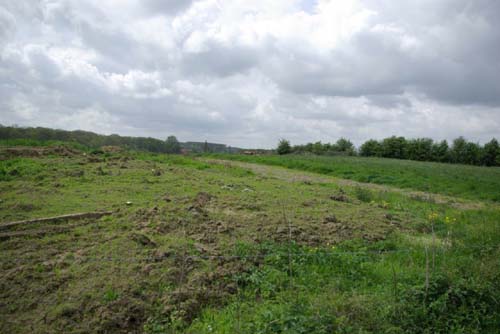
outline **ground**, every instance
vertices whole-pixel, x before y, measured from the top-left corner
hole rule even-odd
[[[201,157],[168,156],[133,152],[87,152],[61,149],[40,151],[24,150],[4,152],[0,164],[0,301],[0,327],[4,333],[92,333],[347,333],[462,332],[483,332],[497,327],[499,262],[500,210],[497,203],[474,196],[453,196],[365,183],[279,167]],[[27,223],[7,227],[8,222],[68,214],[111,211],[101,218],[92,217]]]

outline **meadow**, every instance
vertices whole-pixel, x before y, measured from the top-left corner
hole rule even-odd
[[[432,193],[448,195],[470,199],[488,200],[500,202],[500,168],[481,167],[465,165],[440,163],[369,157],[333,156],[281,155],[259,155],[255,156],[247,155],[221,154],[214,155],[215,158],[248,162],[285,167],[291,169],[313,172],[361,182],[388,185],[400,188],[419,190]]]
[[[30,157],[30,150],[3,152],[0,167],[0,327],[4,333],[253,333],[499,333],[500,323],[500,234],[499,169],[379,159],[254,156],[182,156],[123,151],[107,152],[75,149],[48,150]],[[74,213],[111,211],[103,218],[64,219],[7,226],[9,222]]]

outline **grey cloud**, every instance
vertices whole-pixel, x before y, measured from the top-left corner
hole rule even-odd
[[[173,15],[178,13],[188,8],[195,1],[193,0],[144,0],[144,5],[148,8],[151,13],[163,15]]]
[[[420,27],[408,30],[408,34],[416,39],[417,46],[403,49],[404,37],[399,32],[364,30],[325,57],[298,49],[284,50],[272,45],[262,67],[280,86],[299,94],[312,94],[334,96],[352,96],[401,95],[410,88],[414,88],[434,99],[456,104],[479,104],[500,106],[500,82],[496,73],[500,73],[500,21],[489,13],[500,7],[495,2],[480,1],[467,5],[447,2],[446,5],[436,5],[444,15],[435,17],[435,21],[429,23],[428,18],[414,23]],[[378,16],[375,23],[391,27],[395,21]],[[449,9],[457,15],[451,19],[447,18],[445,9]],[[420,26],[424,23],[428,24],[426,28]],[[294,57],[287,57],[291,51]]]
[[[0,8],[0,48],[4,42],[8,37],[10,35],[12,35],[15,30],[15,24],[16,26],[15,17],[10,12],[5,9],[1,7]]]
[[[411,101],[407,98],[403,96],[399,95],[386,95],[381,94],[377,95],[368,95],[367,97],[372,104],[382,108],[389,108],[387,109],[402,107],[407,107],[407,108],[412,106]]]
[[[245,47],[234,46],[232,47],[226,47],[217,43],[213,42],[206,45],[207,49],[200,52],[189,52],[184,54],[182,60],[182,68],[183,72],[189,75],[196,75],[225,76],[237,73],[242,73],[257,64],[258,60],[258,56],[255,50]]]
[[[295,143],[320,140],[333,141],[343,135],[358,143],[370,137],[378,138],[394,134],[448,138],[464,135],[481,142],[500,135],[500,20],[500,1],[470,0],[417,1],[365,0],[364,4],[376,12],[359,31],[340,41],[334,48],[318,50],[307,38],[292,35],[281,38],[262,32],[266,27],[259,27],[261,35],[254,39],[253,31],[245,36],[224,20],[216,24],[217,11],[207,16],[207,22],[190,21],[192,1],[170,1],[150,0],[136,3],[143,7],[136,13],[125,5],[116,8],[117,12],[114,17],[90,1],[41,2],[31,8],[26,1],[8,2],[0,12],[0,123],[7,124],[84,127],[90,130],[162,137],[175,133],[182,140],[208,140],[243,146],[272,147],[280,137],[288,137]],[[142,41],[123,26],[121,16],[139,20],[159,19],[171,36],[156,35],[151,31],[151,37],[170,37],[168,47],[155,43],[154,38]],[[184,49],[185,39],[197,32],[201,37],[196,51]],[[174,17],[184,18],[180,33],[172,26]],[[76,54],[64,55],[65,50],[77,50]]]

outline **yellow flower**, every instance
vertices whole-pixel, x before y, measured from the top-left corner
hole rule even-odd
[[[456,218],[451,218],[447,216],[445,218],[445,223],[447,224],[451,224],[456,222]]]
[[[440,217],[439,216],[437,213],[433,212],[428,215],[428,219],[432,221],[436,220]]]

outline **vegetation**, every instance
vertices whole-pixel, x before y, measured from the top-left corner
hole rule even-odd
[[[461,165],[456,165],[428,162],[419,162],[390,159],[338,156],[317,156],[289,155],[285,156],[269,155],[252,156],[219,154],[212,156],[223,159],[252,162],[318,173],[361,182],[380,184],[440,194],[472,199],[500,201],[500,168],[491,168]]]
[[[293,146],[289,153],[301,154],[308,153],[316,155],[347,155],[352,156],[358,154],[365,157],[380,157],[398,159],[421,161],[454,163],[463,164],[489,166],[500,166],[500,147],[498,141],[494,139],[482,146],[476,143],[469,142],[462,137],[455,139],[450,148],[447,141],[435,142],[429,138],[406,139],[402,137],[393,136],[379,141],[371,139],[362,144],[357,152],[353,144],[348,140],[344,138],[339,139],[335,144],[319,142]]]
[[[290,142],[284,139],[281,139],[276,150],[278,154],[282,155],[291,153],[292,149],[291,150]]]
[[[146,151],[156,153],[181,153],[181,148],[198,153],[203,152],[236,153],[241,149],[228,147],[222,144],[192,142],[180,143],[175,136],[169,136],[166,140],[162,140],[154,138],[120,136],[116,134],[108,135],[102,135],[91,132],[78,130],[76,131],[67,131],[63,130],[38,127],[34,128],[28,127],[5,127],[0,125],[0,142],[9,145],[47,146],[56,143],[66,143],[73,146],[85,147],[92,149],[99,149],[103,146],[116,146],[131,150]]]
[[[476,143],[469,142],[462,137],[455,139],[450,148],[447,141],[435,142],[428,138],[421,138],[408,140],[403,137],[396,137],[384,138],[382,141],[370,140],[361,145],[359,152],[361,156],[371,157],[380,157],[421,161],[443,162],[474,165],[493,166],[500,166],[500,148],[497,140],[493,139],[489,142],[482,146]]]
[[[324,144],[320,142],[313,143],[309,143],[305,145],[295,145],[290,153],[302,154],[305,153],[311,153],[317,155],[355,155],[355,148],[353,144],[348,140],[344,138],[340,138],[335,144],[326,143]]]
[[[165,143],[166,149],[167,152],[177,154],[181,153],[181,148],[180,144],[175,136],[169,136],[166,141]]]
[[[450,147],[446,141],[436,142],[428,138],[408,139],[394,136],[378,141],[371,139],[367,141],[357,150],[350,140],[341,137],[336,143],[326,143],[318,142],[292,146],[288,140],[281,139],[275,151],[280,155],[291,154],[308,154],[334,156],[342,155],[347,156],[361,155],[367,157],[378,157],[421,161],[440,162],[487,166],[500,166],[500,146],[497,140],[493,139],[483,146],[466,140],[462,137],[455,139]],[[180,143],[175,136],[169,136],[165,141],[153,138],[135,137],[127,137],[114,134],[107,136],[84,131],[73,131],[57,130],[39,127],[35,128],[5,127],[0,125],[0,142],[8,144],[24,143],[30,146],[37,146],[63,142],[75,146],[86,147],[92,149],[99,149],[103,146],[117,146],[127,149],[160,153],[181,153],[183,148],[185,152],[196,153],[240,153],[242,149],[219,144],[204,142],[192,142]],[[271,153],[267,149],[263,153]]]
[[[498,169],[358,157],[248,156],[227,155],[223,156],[279,165],[296,163],[295,168],[324,173],[319,174],[270,166],[210,158],[123,151],[117,152],[62,150],[57,147],[0,148],[0,222],[0,328],[7,333],[87,332],[106,333],[461,333],[497,333],[500,326],[500,206],[482,197],[493,197],[498,190]],[[404,185],[406,189],[348,181],[325,175],[324,165],[353,169],[352,178],[389,169],[397,178],[391,181],[386,174],[377,174],[381,184]],[[7,228],[5,222],[73,213],[112,210],[112,214],[99,219],[94,218],[26,224]],[[417,192],[427,181],[458,197],[447,197]],[[468,189],[473,178],[478,190]]]

